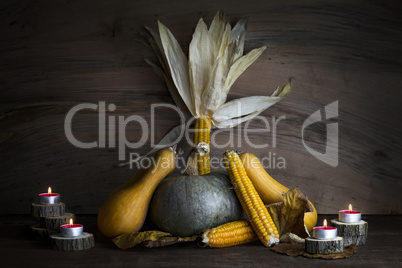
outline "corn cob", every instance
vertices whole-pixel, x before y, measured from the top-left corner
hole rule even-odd
[[[248,243],[259,239],[253,230],[249,222],[244,220],[240,220],[238,221],[230,222],[208,230],[202,234],[203,243],[211,247],[216,248],[220,248],[234,246]]]
[[[194,143],[196,146],[201,142],[202,142],[209,146],[210,144],[211,119],[206,117],[201,117],[196,120],[195,129],[194,139]],[[209,151],[207,154],[203,155],[198,155],[197,158],[198,174],[202,175],[210,173],[210,158]]]
[[[264,246],[269,247],[273,242],[279,238],[278,231],[261,199],[251,181],[247,175],[238,154],[232,151],[227,151],[224,159],[226,168],[229,174],[231,182],[234,187],[237,196],[250,222],[253,229]],[[270,237],[274,235],[274,238]]]

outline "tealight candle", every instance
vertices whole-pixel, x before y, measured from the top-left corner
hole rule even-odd
[[[327,221],[325,218],[323,226],[313,227],[313,236],[305,238],[305,251],[310,254],[333,254],[342,253],[344,250],[344,241],[342,237],[337,236],[337,227],[327,227]]]
[[[337,238],[337,228],[335,227],[328,227],[327,225],[327,221],[325,218],[323,225],[323,226],[314,227],[313,230],[313,237],[319,239],[332,239]]]
[[[39,194],[39,203],[44,204],[56,204],[60,203],[60,194],[56,193],[52,193],[51,188],[50,186],[48,189],[48,193],[43,193]]]
[[[343,210],[339,211],[339,221],[351,223],[349,222],[357,222],[361,221],[361,212],[359,211],[355,211],[352,209],[352,205],[350,203],[349,208],[349,210]]]
[[[70,219],[70,223],[69,224],[61,225],[60,228],[60,233],[62,236],[69,237],[81,236],[83,233],[83,225],[79,224],[73,224],[73,219]]]

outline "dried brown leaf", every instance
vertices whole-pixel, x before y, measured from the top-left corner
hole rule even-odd
[[[197,238],[197,236],[194,236],[190,237],[162,237],[155,241],[148,240],[143,242],[144,245],[149,248],[158,247],[167,246],[179,243],[191,242],[196,240]]]
[[[288,233],[281,236],[280,241],[282,243],[300,243],[304,244],[305,243],[305,239],[300,237],[293,233]]]
[[[270,214],[277,228],[280,237],[288,233],[293,233],[297,235],[302,238],[308,237],[308,233],[306,231],[304,227],[304,213],[309,212],[311,208],[305,195],[301,191],[296,188],[290,190],[284,194],[284,202],[276,203],[267,206],[268,211]]]
[[[305,252],[305,245],[300,243],[279,243],[270,248],[273,251],[278,253],[285,254],[289,256],[296,256],[303,255]]]
[[[162,237],[171,236],[171,234],[169,233],[158,231],[146,231],[142,232],[134,232],[126,234],[124,234],[114,238],[112,241],[120,248],[123,249],[127,249],[133,247],[138,244],[144,241],[149,241],[147,240],[156,241]]]

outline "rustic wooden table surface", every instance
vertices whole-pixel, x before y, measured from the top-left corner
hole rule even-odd
[[[402,263],[402,216],[366,216],[362,218],[369,223],[369,233],[366,245],[358,246],[358,252],[348,259],[333,260],[311,259],[303,257],[291,257],[272,252],[257,242],[245,245],[222,249],[204,248],[194,242],[159,248],[150,249],[140,245],[128,250],[120,250],[108,239],[101,236],[97,230],[96,223],[96,216],[92,215],[88,216],[78,215],[77,220],[85,225],[85,230],[95,234],[95,248],[78,252],[59,252],[40,242],[32,240],[29,235],[28,226],[34,222],[29,216],[0,216],[0,255],[2,262],[1,267],[141,267],[288,267],[341,267],[400,267]],[[325,218],[330,219],[337,217],[334,215],[319,215],[319,222]]]

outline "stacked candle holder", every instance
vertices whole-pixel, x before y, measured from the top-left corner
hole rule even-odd
[[[94,247],[94,238],[92,233],[83,232],[83,225],[79,224],[74,224],[75,216],[73,213],[65,212],[65,204],[60,201],[60,194],[51,192],[51,188],[49,186],[48,193],[39,194],[39,203],[32,203],[31,208],[31,212],[32,216],[38,219],[39,223],[30,227],[36,239],[43,242],[51,243],[54,249],[65,251],[74,251],[86,249]]]
[[[305,251],[310,254],[333,254],[342,253],[344,250],[344,241],[342,237],[338,236],[337,229],[336,227],[328,227],[325,219],[323,226],[313,227],[313,236],[305,239]]]
[[[361,212],[353,210],[351,205],[349,205],[349,210],[341,210],[338,215],[338,219],[331,220],[331,225],[337,228],[339,235],[343,237],[345,245],[346,246],[353,244],[357,246],[365,244],[367,239],[368,229],[368,222],[361,220]]]

